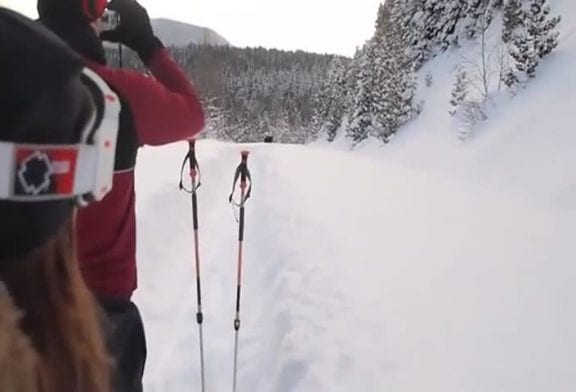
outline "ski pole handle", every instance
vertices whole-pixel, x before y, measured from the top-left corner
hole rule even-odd
[[[233,182],[232,191],[229,197],[229,202],[234,204],[238,207],[243,207],[245,201],[249,199],[251,195],[252,183],[251,175],[247,165],[248,155],[249,157],[249,151],[241,151],[241,162],[237,168],[235,174]],[[238,183],[240,179],[241,198],[239,203],[234,202],[233,198],[235,191],[236,184]],[[247,182],[247,181],[249,181],[249,186]]]

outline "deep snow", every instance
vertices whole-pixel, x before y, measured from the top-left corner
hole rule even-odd
[[[461,59],[461,53],[450,53],[431,62],[424,71],[433,73],[433,87],[419,90],[427,105],[423,114],[399,132],[387,147],[370,140],[350,152],[348,141],[341,139],[330,145],[320,142],[309,146],[235,145],[200,140],[197,147],[204,183],[199,190],[201,255],[204,300],[207,383],[209,392],[231,390],[237,239],[237,223],[227,199],[241,149],[249,149],[254,185],[253,197],[247,203],[244,272],[240,338],[239,391],[262,392],[352,391],[437,392],[573,392],[576,388],[576,316],[572,308],[576,292],[576,242],[576,134],[573,126],[576,80],[576,25],[569,18],[576,14],[576,4],[570,0],[555,0],[552,11],[563,13],[561,45],[541,66],[537,78],[514,98],[496,94],[487,119],[464,144],[458,140],[448,107],[454,67]],[[149,357],[145,379],[148,392],[196,390],[200,389],[190,197],[177,189],[180,164],[186,149],[185,144],[141,151],[137,176],[140,286],[135,298],[142,309],[148,335]]]
[[[254,182],[253,197],[247,204],[239,385],[239,391],[543,391],[572,391],[575,385],[576,319],[571,309],[576,273],[573,239],[576,210],[536,204],[478,184],[452,181],[386,162],[342,152],[294,146],[253,145],[250,161]],[[195,307],[190,198],[177,191],[177,174],[184,146],[168,148],[143,152],[139,174],[140,287],[137,297],[147,325],[150,347],[146,383],[149,391],[181,391],[199,388],[197,328],[194,318]],[[199,191],[208,385],[212,391],[231,389],[237,226],[227,198],[241,147],[206,141],[197,144],[204,182]]]

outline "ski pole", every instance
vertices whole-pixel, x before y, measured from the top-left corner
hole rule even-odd
[[[199,342],[200,352],[201,374],[202,391],[205,391],[204,349],[203,342],[203,323],[202,300],[201,290],[200,267],[199,238],[198,234],[199,228],[198,222],[197,189],[201,186],[200,177],[200,171],[197,159],[195,153],[195,140],[189,140],[189,149],[182,165],[181,172],[181,177],[179,186],[180,190],[184,190],[191,194],[193,219],[195,258],[196,284],[197,308],[196,318],[199,328]],[[191,189],[185,189],[183,182],[183,174],[186,162],[189,161],[190,175],[192,184]]]
[[[239,229],[239,245],[238,250],[237,273],[236,300],[236,304],[234,324],[235,335],[234,352],[233,381],[233,392],[236,392],[237,380],[238,337],[240,326],[240,306],[243,258],[243,249],[244,231],[245,203],[249,198],[251,193],[252,183],[251,176],[247,166],[247,162],[249,151],[241,151],[241,162],[236,170],[232,190],[232,192],[229,197],[229,202],[240,208]],[[240,202],[236,203],[233,198],[238,179],[240,179]]]

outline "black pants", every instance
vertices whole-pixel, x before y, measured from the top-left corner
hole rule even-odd
[[[98,298],[101,305],[109,321],[105,327],[105,331],[108,348],[115,362],[113,374],[113,392],[143,392],[142,378],[146,359],[146,342],[142,320],[138,309],[134,303],[128,300],[107,298]]]

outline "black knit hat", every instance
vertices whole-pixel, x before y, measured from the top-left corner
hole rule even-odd
[[[0,7],[0,142],[7,142],[57,145],[77,143],[82,129],[93,112],[94,104],[90,94],[82,83],[80,77],[83,65],[79,57],[55,35],[39,24],[12,11]],[[72,200],[21,202],[0,200],[0,269],[3,261],[15,259],[42,245],[52,237],[71,213],[73,208]]]
[[[41,19],[49,18],[55,16],[65,14],[73,16],[80,16],[87,21],[93,21],[99,18],[102,14],[107,4],[107,0],[37,0],[37,7],[38,13]]]
[[[64,14],[71,15],[79,17],[83,17],[82,6],[82,0],[37,0],[37,8],[40,19],[50,18],[54,16],[58,16]]]
[[[100,17],[107,3],[106,0],[37,0],[37,5],[39,20],[48,28],[57,35],[79,54],[97,63],[105,64],[106,62],[103,44],[96,33],[90,25],[90,22]]]

